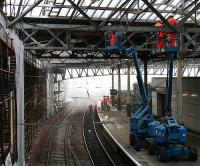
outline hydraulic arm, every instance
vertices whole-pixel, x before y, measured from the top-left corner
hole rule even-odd
[[[170,55],[169,53],[168,62],[168,66],[167,81],[167,88],[166,86],[167,90],[167,112],[168,116],[172,116],[172,104],[171,106],[172,100],[172,87],[173,71],[173,64],[174,56],[172,52]]]
[[[139,150],[143,147],[145,147],[145,139],[148,135],[148,125],[149,123],[154,121],[154,117],[152,114],[152,112],[149,106],[149,103],[146,91],[144,85],[140,69],[137,54],[138,54],[135,48],[133,47],[131,47],[126,49],[126,55],[133,58],[134,65],[137,73],[137,79],[140,92],[142,97],[143,103],[142,107],[130,118],[130,141],[131,145],[135,145],[135,149],[138,150]]]
[[[134,64],[137,74],[137,79],[139,88],[142,98],[143,102],[143,106],[134,114],[135,118],[140,119],[149,111],[150,111],[149,108],[149,103],[146,91],[144,85],[140,69],[137,55],[138,54],[135,48],[133,47],[129,47],[131,48],[127,48],[126,51],[127,56],[132,57],[133,59]]]

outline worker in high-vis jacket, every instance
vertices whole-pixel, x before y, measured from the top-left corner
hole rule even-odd
[[[175,37],[176,39],[175,34],[174,32],[170,32],[168,33],[167,33],[168,47],[173,48],[176,46]],[[171,14],[167,19],[168,23],[173,26],[174,25],[176,24],[176,18],[175,20]]]
[[[156,32],[155,35],[156,43],[156,47],[159,51],[163,51],[161,50],[164,49],[164,43],[165,33],[163,32]],[[163,27],[163,23],[159,20],[157,22],[156,20],[155,27]]]
[[[114,32],[110,32],[109,34],[109,38],[110,46],[113,47],[115,43],[115,37]]]

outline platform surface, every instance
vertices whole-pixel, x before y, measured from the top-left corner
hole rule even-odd
[[[115,109],[111,109],[112,111],[99,112],[100,119],[105,122],[105,126],[112,135],[124,148],[128,153],[142,165],[147,166],[200,166],[200,135],[195,134],[188,132],[188,139],[187,143],[190,145],[197,147],[199,153],[198,154],[198,160],[194,162],[195,161],[188,161],[187,159],[173,160],[163,163],[159,162],[156,157],[156,155],[150,156],[146,150],[142,150],[138,152],[134,150],[134,149],[129,143],[129,119],[127,116],[126,111],[118,111]]]

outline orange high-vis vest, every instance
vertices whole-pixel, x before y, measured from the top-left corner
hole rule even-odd
[[[115,42],[115,37],[113,32],[110,32],[109,37],[110,46],[114,46]]]
[[[164,34],[165,36],[164,32],[156,32],[156,35],[155,33],[157,40],[157,44],[156,45],[158,49],[164,48]],[[155,27],[163,27],[163,24],[160,22],[156,22]]]
[[[174,48],[175,46],[175,33],[169,33],[169,44],[170,48]],[[170,25],[175,25],[176,24],[176,20],[172,17],[171,17],[167,20]]]

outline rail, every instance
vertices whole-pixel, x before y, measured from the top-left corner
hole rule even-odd
[[[69,110],[71,111],[66,112],[64,116],[61,117],[61,119],[58,119],[58,122],[54,128],[52,132],[48,149],[47,156],[46,164],[49,166],[57,163],[53,163],[53,161],[56,161],[57,154],[58,155],[62,158],[59,158],[59,163],[63,162],[62,165],[67,165],[70,163],[73,165],[76,160],[76,158],[75,154],[69,144],[70,138],[71,137],[70,130],[70,126],[73,119],[76,113],[77,112],[79,111],[81,106],[79,104],[79,108],[77,110],[75,105]],[[61,152],[60,150],[62,150],[64,154],[65,155],[60,154],[60,155],[56,153],[56,148],[53,152],[53,145],[55,145],[55,142],[58,142],[62,149],[59,149],[59,153]],[[65,141],[61,142],[55,141],[62,138],[63,138],[63,134],[64,136],[64,140]],[[64,134],[60,133],[64,130]],[[58,134],[55,133],[59,132],[58,133]],[[62,135],[59,135],[60,134]]]

